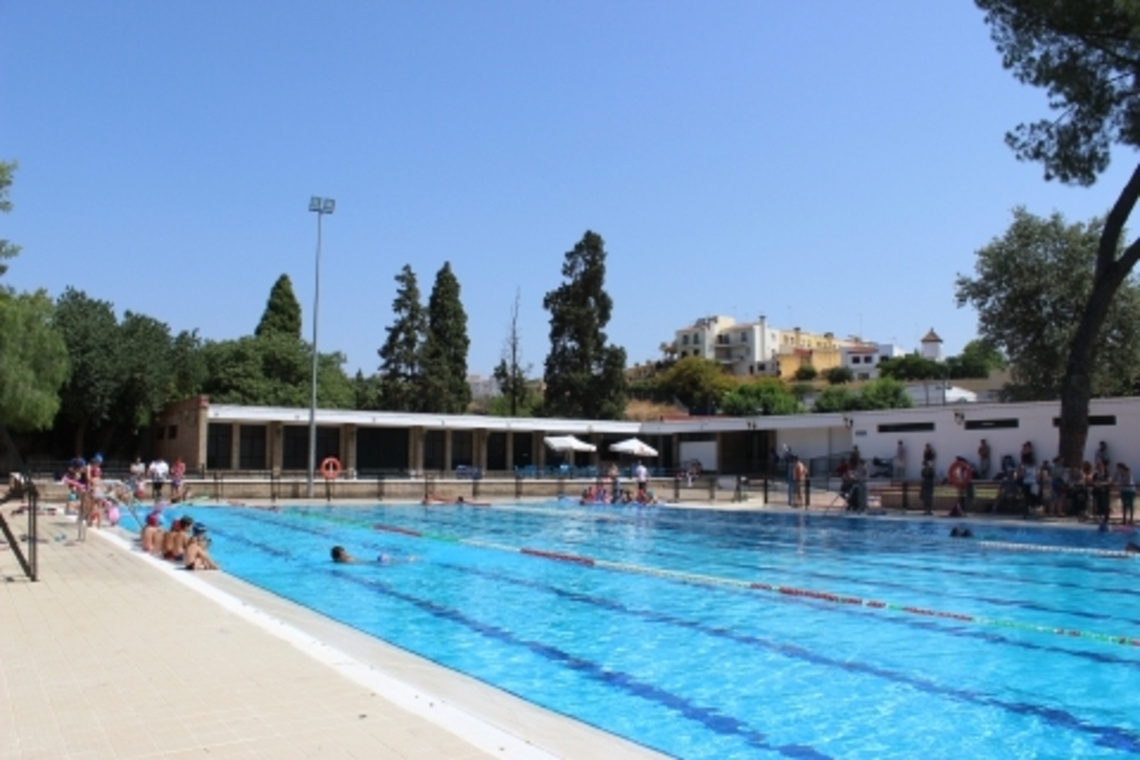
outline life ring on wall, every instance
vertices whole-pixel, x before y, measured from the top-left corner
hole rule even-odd
[[[320,464],[320,471],[323,477],[328,480],[336,479],[342,473],[342,468],[341,464],[337,458],[331,456],[325,458]]]
[[[947,473],[947,478],[952,485],[961,488],[968,486],[972,477],[972,469],[968,463],[962,460],[956,460],[950,467]]]

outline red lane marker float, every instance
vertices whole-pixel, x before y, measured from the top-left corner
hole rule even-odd
[[[848,604],[923,616],[956,620],[969,623],[1021,630],[1034,633],[1045,633],[1072,638],[1080,638],[1119,645],[1140,647],[1140,638],[1040,625],[890,603],[883,601],[759,582],[743,583],[707,576],[701,576],[669,571],[659,571],[644,567],[598,560],[586,556],[522,547],[514,547],[484,543],[468,539],[433,536],[402,527],[376,523],[372,527],[377,530],[402,534],[414,537],[454,541],[463,544],[505,551],[517,551],[522,554],[547,559],[638,574],[661,576],[706,585],[739,585],[751,589],[841,604]]]
[[[522,547],[519,551],[523,554],[533,556],[591,566],[595,566],[595,561],[591,558],[583,556]]]
[[[973,622],[974,618],[970,615],[929,609],[916,607],[903,607],[901,611],[919,615],[951,619],[969,622]]]
[[[422,537],[423,534],[419,532],[397,526],[387,525],[380,523],[374,523],[372,527],[376,530],[407,535],[415,537]]]
[[[839,604],[846,604],[877,609],[891,609],[911,614],[923,616],[957,620],[965,622],[978,622],[976,618],[970,615],[911,606],[890,605],[886,602],[813,590],[755,582],[750,584],[749,588],[777,593],[784,595],[807,598]]]

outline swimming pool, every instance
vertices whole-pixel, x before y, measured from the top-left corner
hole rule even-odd
[[[974,524],[976,539],[949,539],[951,523],[801,514],[591,507],[546,502],[485,508],[450,506],[311,507],[271,511],[229,508],[196,511],[214,535],[213,552],[228,572],[384,640],[539,704],[669,754],[684,757],[1124,757],[1140,751],[1140,724],[1130,702],[1140,684],[1140,564],[1117,554],[1127,537],[1088,531]],[[334,543],[361,557],[416,558],[408,563],[336,565],[328,559]]]

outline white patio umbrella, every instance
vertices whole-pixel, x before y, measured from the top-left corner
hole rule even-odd
[[[637,438],[631,438],[612,444],[609,448],[611,452],[626,454],[642,457],[654,457],[658,455],[658,451]]]
[[[559,436],[545,437],[545,443],[552,451],[559,452],[592,452],[596,451],[596,446],[582,441],[574,436],[569,435],[567,436]]]

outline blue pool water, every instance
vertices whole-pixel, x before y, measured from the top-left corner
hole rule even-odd
[[[312,507],[280,511],[222,508],[191,512],[211,527],[212,553],[228,572],[384,640],[539,704],[672,755],[689,758],[770,757],[818,758],[945,757],[1126,757],[1140,752],[1140,719],[1131,702],[1140,687],[1140,647],[1118,641],[1140,638],[1140,561],[1111,556],[1132,535],[974,524],[975,539],[952,539],[949,522],[667,509],[597,508],[547,503],[486,508],[443,506]],[[327,552],[338,543],[359,558],[415,556],[409,563],[335,565]],[[519,552],[523,548],[596,560],[594,565]]]

